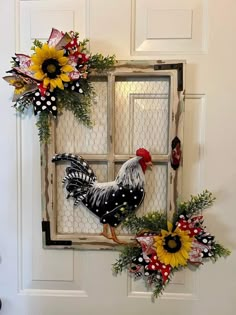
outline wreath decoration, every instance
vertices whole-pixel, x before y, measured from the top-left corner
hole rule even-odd
[[[64,110],[70,110],[78,120],[90,128],[92,124],[90,117],[91,101],[94,93],[89,76],[92,70],[101,71],[107,70],[113,67],[115,63],[115,55],[105,57],[101,54],[92,55],[88,50],[87,46],[89,39],[79,41],[79,33],[71,31],[65,33],[53,28],[47,42],[43,43],[35,38],[31,49],[34,53],[30,56],[18,53],[12,59],[12,67],[7,76],[3,77],[10,85],[14,87],[13,106],[18,112],[25,113],[31,106],[38,119],[36,124],[38,128],[40,141],[46,144],[50,138],[50,128],[51,120],[56,118]]]
[[[31,48],[34,53],[30,56],[18,53],[13,57],[11,70],[7,71],[8,75],[2,78],[14,87],[13,106],[17,112],[24,113],[32,107],[37,120],[40,142],[47,143],[50,139],[50,126],[52,121],[65,110],[71,111],[78,120],[88,126],[93,126],[90,118],[91,102],[94,92],[89,76],[92,70],[101,71],[109,70],[115,63],[115,55],[105,57],[100,54],[91,55],[87,47],[88,39],[79,42],[79,33],[71,31],[65,33],[53,28],[46,44],[35,39]],[[132,214],[126,218],[123,224],[135,237],[135,243],[125,245],[120,248],[121,252],[119,258],[113,265],[113,271],[116,275],[126,269],[136,279],[142,278],[148,286],[153,286],[153,296],[157,297],[162,294],[166,286],[171,280],[174,273],[193,264],[197,268],[208,260],[216,261],[220,257],[227,257],[231,252],[216,241],[214,236],[209,233],[204,225],[204,220],[201,211],[211,206],[216,198],[207,190],[196,196],[191,196],[190,201],[179,203],[171,223],[167,219],[167,215],[159,212],[150,213],[140,217]],[[179,150],[174,143],[172,150]]]
[[[166,215],[159,212],[153,212],[138,218],[134,213],[124,221],[124,226],[131,232],[135,234],[135,243],[130,244],[122,247],[119,258],[113,265],[113,271],[116,275],[124,270],[128,270],[129,275],[137,279],[144,279],[147,286],[152,286],[153,290],[153,296],[157,298],[164,290],[166,286],[170,281],[174,273],[191,265],[197,268],[205,262],[210,260],[214,262],[220,257],[226,257],[230,255],[230,251],[216,241],[214,236],[209,233],[204,225],[204,220],[201,211],[211,206],[215,199],[212,194],[206,190],[202,193],[196,196],[191,196],[190,201],[179,203],[177,210],[173,217],[173,221],[169,222]]]

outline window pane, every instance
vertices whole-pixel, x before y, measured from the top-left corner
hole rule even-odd
[[[80,123],[76,120],[71,112],[64,112],[62,117],[58,119],[56,130],[56,152],[71,152],[81,154],[107,154],[107,79],[99,78],[93,82],[93,86],[96,96],[93,102],[92,106],[91,119],[93,123],[93,127],[89,128]]]
[[[151,171],[146,171],[145,176],[146,183],[145,186],[146,195],[144,200],[143,205],[139,210],[139,214],[142,215],[149,212],[158,211],[165,212],[167,209],[167,194],[168,184],[167,186],[168,171],[167,164],[154,164]]]
[[[136,212],[137,216],[142,216],[148,213],[156,211],[165,212],[167,211],[167,199],[168,187],[167,183],[168,173],[168,167],[167,163],[154,163],[151,171],[147,170],[145,174],[145,197],[143,202]],[[121,226],[118,229],[118,234],[127,234],[127,230]],[[122,164],[117,162],[116,167],[116,172],[117,174]]]
[[[169,116],[169,79],[165,78],[149,77],[118,77],[115,83],[115,128],[116,132],[115,137],[115,154],[134,154],[137,148],[144,147],[148,149],[154,154],[168,154]]]
[[[143,215],[146,213],[160,210],[161,211],[166,211],[167,207],[167,184],[168,168],[167,163],[154,163],[152,169],[153,170],[147,170],[145,174],[145,198],[142,206],[138,209],[137,214]],[[115,168],[116,175],[117,174],[122,164],[123,163],[116,163]]]
[[[61,117],[57,117],[56,127],[55,134],[56,134],[55,141],[55,149],[57,153],[65,153],[63,152],[69,153],[73,153],[74,151],[74,131],[75,123],[76,123],[74,115],[69,111],[63,111],[63,115]]]

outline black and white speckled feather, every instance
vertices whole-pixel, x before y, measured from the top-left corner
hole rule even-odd
[[[87,175],[95,181],[96,181],[96,177],[93,171],[90,167],[89,165],[81,156],[72,154],[68,154],[64,153],[65,154],[58,154],[53,157],[52,162],[65,161],[69,161],[71,162],[71,166],[66,169],[67,176],[68,174],[69,176],[70,172],[81,172],[86,175]]]
[[[52,158],[52,162],[67,161],[71,162],[71,166],[66,168],[66,175],[61,182],[66,185],[66,188],[68,192],[67,198],[71,197],[75,199],[74,205],[76,205],[84,199],[86,195],[88,190],[96,181],[96,177],[93,171],[85,160],[81,157],[76,155],[70,154],[58,154]]]

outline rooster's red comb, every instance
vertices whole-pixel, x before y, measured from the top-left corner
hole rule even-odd
[[[136,151],[136,155],[139,156],[143,158],[145,162],[147,162],[151,161],[151,156],[149,152],[149,151],[144,148],[140,148]]]

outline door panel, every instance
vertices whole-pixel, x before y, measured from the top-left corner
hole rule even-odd
[[[234,37],[236,3],[230,0],[224,2],[209,0],[174,1],[138,0],[115,0],[111,1],[99,0],[69,0],[19,1],[9,0],[0,2],[0,27],[2,47],[0,68],[2,76],[8,70],[10,58],[16,50],[29,53],[32,40],[36,37],[43,40],[48,37],[51,27],[67,30],[79,30],[81,38],[90,37],[90,47],[93,53],[116,54],[118,59],[186,59],[186,98],[185,107],[183,195],[185,199],[207,187],[218,197],[214,207],[206,212],[206,223],[213,234],[217,235],[219,241],[234,250],[235,216],[234,207],[235,203],[236,175],[235,167],[236,150],[234,144],[236,110],[233,92],[235,84],[233,64],[226,66],[226,60],[232,60],[236,49]],[[141,281],[132,281],[125,273],[117,277],[112,276],[111,267],[118,255],[115,251],[98,251],[46,250],[42,248],[41,217],[41,205],[40,150],[34,116],[21,119],[15,115],[10,100],[12,89],[0,80],[1,92],[0,96],[2,105],[0,130],[1,160],[1,221],[0,236],[1,266],[0,297],[3,302],[2,314],[34,315],[94,314],[130,314],[157,313],[169,315],[225,314],[234,315],[235,283],[235,252],[227,259],[227,268],[223,259],[217,264],[208,263],[196,272],[187,271],[177,274],[163,296],[153,304],[150,295]],[[157,24],[166,19],[166,27]]]

